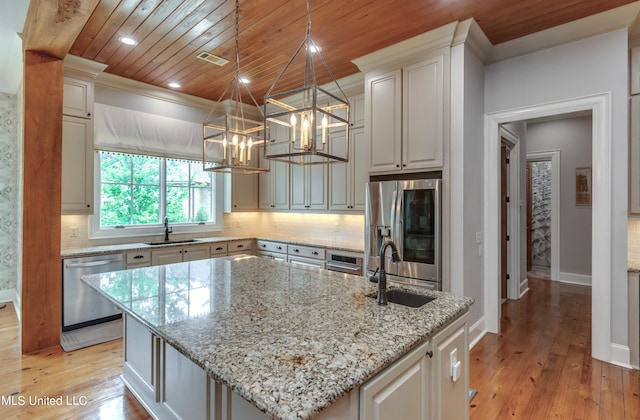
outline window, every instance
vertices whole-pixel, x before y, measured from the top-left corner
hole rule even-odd
[[[182,232],[221,229],[221,212],[216,205],[216,198],[221,193],[219,176],[202,170],[202,162],[109,152],[98,152],[96,164],[100,198],[98,212],[93,218],[93,236],[123,236],[156,234],[166,215],[171,225],[179,229],[174,232]],[[115,231],[127,231],[121,234]]]

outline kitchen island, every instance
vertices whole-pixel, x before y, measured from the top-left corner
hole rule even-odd
[[[379,306],[374,298],[375,286],[362,277],[246,256],[202,260],[84,276],[83,280],[121,308],[125,314],[125,340],[124,381],[146,408],[160,418],[330,418],[368,418],[373,411],[408,405],[404,401],[413,394],[422,418],[439,418],[440,402],[459,396],[453,403],[465,408],[468,389],[468,350],[466,316],[473,299],[425,290],[418,292],[436,298],[418,309],[395,304]],[[457,391],[438,398],[442,385],[440,372],[452,372],[448,362],[460,360],[462,375],[444,385]]]

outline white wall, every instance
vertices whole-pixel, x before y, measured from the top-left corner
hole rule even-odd
[[[495,63],[485,67],[485,112],[490,113],[528,107],[608,92],[611,94],[611,154],[613,164],[611,170],[611,211],[612,217],[611,236],[612,240],[611,259],[611,342],[623,346],[627,345],[627,307],[626,302],[627,280],[627,175],[628,111],[627,107],[628,87],[628,36],[626,28],[586,39]]]
[[[450,166],[451,200],[451,239],[450,244],[452,293],[473,297],[475,302],[470,311],[470,326],[480,322],[484,314],[484,298],[482,246],[476,242],[476,233],[483,234],[483,162],[482,158],[483,146],[484,66],[475,54],[466,46],[459,45],[452,48],[451,59],[452,78],[451,119],[451,162]]]
[[[592,167],[592,120],[590,116],[570,118],[527,124],[527,134],[526,145],[527,153],[560,150],[560,259],[559,264],[560,280],[566,279],[573,275],[591,276],[591,248],[592,234],[591,217],[592,213],[591,206],[577,206],[575,200],[575,168],[580,167]]]

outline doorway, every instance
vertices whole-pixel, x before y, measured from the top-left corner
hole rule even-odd
[[[613,272],[611,253],[613,242],[610,227],[612,223],[612,211],[609,205],[612,196],[611,181],[611,144],[610,140],[611,114],[611,100],[609,93],[591,96],[518,109],[487,115],[485,119],[484,188],[486,196],[484,212],[485,247],[484,262],[485,294],[485,327],[488,332],[498,333],[501,309],[499,273],[500,261],[500,183],[501,125],[538,118],[583,111],[592,112],[592,161],[594,173],[599,175],[593,179],[593,207],[592,226],[593,236],[600,239],[592,242],[592,255],[599,255],[592,261],[592,357],[610,362],[611,328],[611,284],[608,280]]]
[[[527,159],[526,175],[527,195],[526,240],[527,264],[527,273],[537,278],[550,279],[551,253],[552,244],[551,237],[551,160],[533,161]]]

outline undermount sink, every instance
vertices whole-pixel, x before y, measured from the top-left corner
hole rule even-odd
[[[162,245],[179,244],[196,242],[198,240],[196,239],[179,239],[175,240],[161,241],[149,242],[145,242],[146,245],[156,246],[157,245]]]
[[[386,291],[388,302],[397,304],[413,308],[418,308],[430,302],[435,299],[431,297],[413,293],[396,289],[390,289]],[[376,298],[377,294],[374,294],[369,296],[375,298]]]

